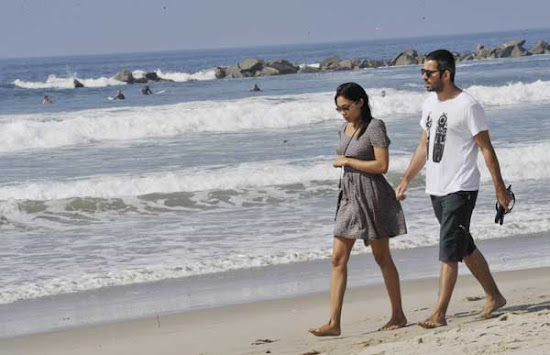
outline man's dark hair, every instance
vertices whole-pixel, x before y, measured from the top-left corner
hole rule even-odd
[[[450,51],[443,49],[439,49],[429,53],[426,58],[426,60],[433,60],[437,62],[438,70],[442,71],[448,70],[450,74],[451,82],[454,83],[455,73],[456,72],[455,59],[453,55]]]

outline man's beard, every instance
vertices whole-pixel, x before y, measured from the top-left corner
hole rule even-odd
[[[433,84],[429,86],[426,86],[427,91],[430,92],[435,92],[437,93],[442,91],[443,89],[443,85],[440,83],[436,83],[438,84]]]

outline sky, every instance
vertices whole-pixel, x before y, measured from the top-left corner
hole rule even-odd
[[[360,0],[331,1],[325,0],[280,0],[276,1],[254,0],[0,0],[0,58],[159,51],[166,50],[196,49],[303,43],[317,43],[437,35],[549,28],[550,0]]]

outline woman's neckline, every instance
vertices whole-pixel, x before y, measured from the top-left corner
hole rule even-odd
[[[346,127],[345,125],[344,130],[343,132],[345,136],[349,138],[353,138],[353,137],[358,129],[359,129],[359,127],[353,131],[352,135],[348,135],[346,132],[348,125],[350,125],[350,123],[346,123]]]

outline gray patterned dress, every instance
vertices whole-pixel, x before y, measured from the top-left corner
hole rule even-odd
[[[353,239],[364,239],[365,246],[369,244],[369,240],[406,234],[407,230],[403,213],[400,203],[396,199],[395,192],[382,174],[371,174],[345,167],[342,181],[343,195],[336,219],[333,235]],[[364,160],[375,160],[373,147],[388,148],[390,141],[386,133],[386,128],[383,121],[376,119],[372,119],[365,132],[359,137],[350,137],[345,134],[345,124],[339,131],[340,138],[337,150],[337,155],[342,155],[349,141],[345,156]]]

